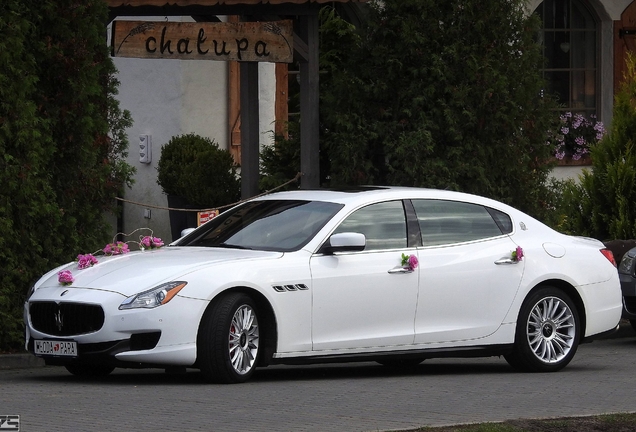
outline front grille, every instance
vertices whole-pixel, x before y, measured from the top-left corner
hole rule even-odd
[[[58,336],[66,336],[79,335],[98,331],[104,325],[104,313],[101,306],[81,303],[31,302],[29,309],[32,326],[37,331],[51,335]]]

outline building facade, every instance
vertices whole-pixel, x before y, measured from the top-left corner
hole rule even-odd
[[[120,225],[125,233],[140,227],[150,227],[157,236],[170,240],[167,198],[156,183],[157,173],[156,168],[162,146],[174,136],[191,132],[209,137],[240,159],[239,117],[236,102],[236,63],[208,61],[113,58],[119,71],[121,108],[131,111],[134,123],[128,131],[130,146],[128,162],[137,169],[133,188],[125,191],[123,214]],[[636,0],[529,0],[529,13],[538,13],[544,25],[539,38],[544,46],[547,62],[542,71],[549,84],[547,91],[558,94],[563,111],[580,112],[586,115],[594,115],[607,126],[611,123],[614,95],[623,75],[627,51],[636,49]],[[259,126],[261,146],[272,144],[274,131],[287,114],[285,109],[287,68],[271,63],[259,63]],[[581,166],[560,166],[553,172],[556,178],[574,177],[582,170]],[[151,159],[141,162],[142,144],[140,137],[150,136]],[[166,20],[193,20],[188,17],[176,18]]]

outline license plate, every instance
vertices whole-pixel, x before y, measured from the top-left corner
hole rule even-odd
[[[34,340],[34,353],[37,355],[51,355],[56,356],[77,357],[77,342],[71,341],[40,340]]]

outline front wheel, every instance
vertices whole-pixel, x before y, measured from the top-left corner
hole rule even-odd
[[[198,339],[198,362],[202,373],[207,381],[221,383],[238,383],[247,381],[255,371],[260,352],[259,347],[260,332],[258,316],[256,305],[250,297],[242,293],[230,293],[219,299],[204,315]]]
[[[575,354],[580,340],[580,324],[577,309],[569,297],[562,291],[553,287],[543,287],[532,294],[524,303],[521,308],[518,319],[513,352],[505,357],[509,364],[519,370],[533,372],[551,372],[560,370],[570,362]]]

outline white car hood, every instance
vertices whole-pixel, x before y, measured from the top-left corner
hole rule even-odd
[[[164,247],[164,248],[139,252],[131,252],[127,254],[114,256],[96,256],[98,264],[88,268],[79,270],[76,262],[70,263],[47,274],[38,282],[37,287],[60,286],[57,272],[63,270],[71,270],[75,281],[69,287],[96,289],[114,292],[129,296],[171,280],[178,280],[185,275],[200,268],[236,260],[251,259],[275,259],[282,256],[282,252],[274,252],[198,247]]]

